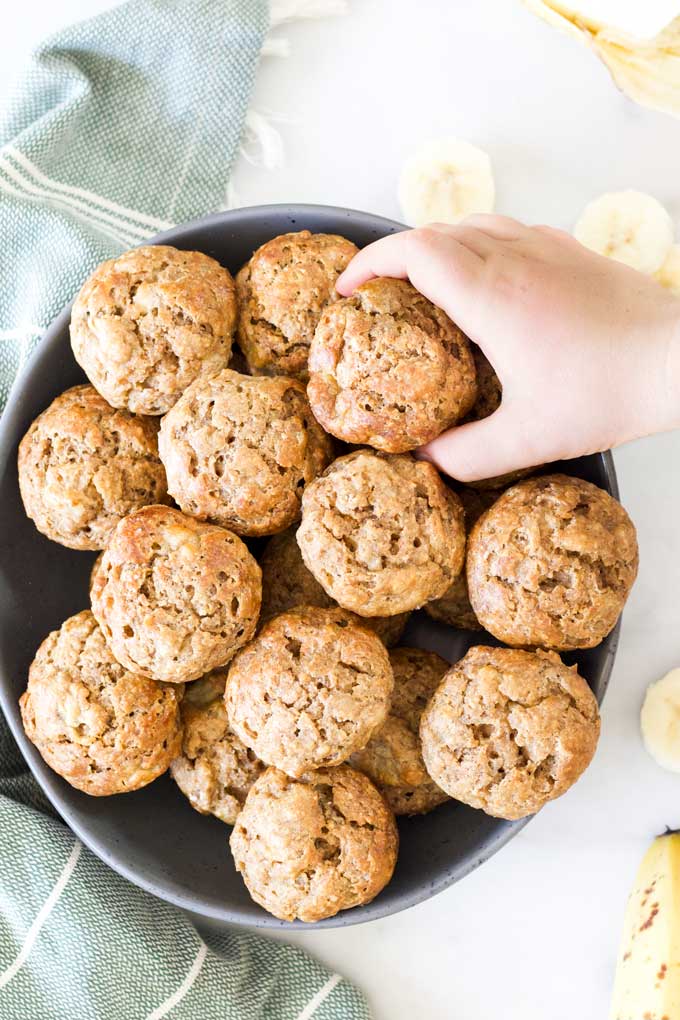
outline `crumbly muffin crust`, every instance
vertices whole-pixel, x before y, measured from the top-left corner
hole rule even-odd
[[[389,882],[395,866],[398,847],[398,833],[392,813],[367,777],[344,765],[308,773],[298,781],[271,767],[253,785],[231,835],[230,844],[235,863],[253,899],[271,914],[283,920],[313,922],[333,916],[342,910],[370,902]]]
[[[303,487],[323,470],[333,457],[332,443],[312,415],[302,383],[286,377],[270,378],[245,376],[227,369],[212,377],[194,382],[162,420],[159,441],[160,455],[167,471],[169,491],[184,512],[230,528],[242,535],[267,535],[281,530],[299,519]]]
[[[466,571],[464,568],[443,596],[424,605],[425,612],[433,619],[459,629],[474,630],[481,630],[482,628],[470,604],[468,592]],[[455,490],[460,498],[463,507],[466,531],[469,534],[476,521],[492,504],[501,492],[497,490],[479,490],[466,486],[461,486]]]
[[[271,538],[268,543],[260,560],[263,589],[261,620],[263,621],[295,607],[305,605],[323,608],[337,607],[337,603],[327,594],[305,565],[296,538],[297,529],[293,527]],[[396,644],[402,635],[411,613],[401,613],[390,617],[358,617],[357,622],[374,631],[388,648]]]
[[[387,278],[375,278],[358,287],[351,296],[332,303],[322,314],[310,348],[308,393],[313,413],[327,431],[346,442],[369,445],[388,453],[401,453],[425,444],[459,420],[471,408],[476,396],[475,371],[469,341],[441,309],[432,304],[407,281]]]
[[[179,691],[127,670],[115,660],[92,613],[86,610],[66,620],[60,629],[49,634],[39,648],[30,668],[27,689],[20,699],[21,716],[26,734],[51,768],[79,790],[96,797],[127,792],[143,787],[166,771],[180,748]]]
[[[189,685],[180,709],[183,730],[181,752],[171,763],[170,772],[181,791],[199,813],[214,815],[226,824],[233,825],[251,787],[265,767],[231,730],[228,723],[223,695],[227,672],[218,669]]]
[[[157,443],[158,424],[156,419],[114,409],[89,385],[80,385],[69,389],[56,398],[34,421],[20,443],[18,457],[19,484],[25,510],[40,532],[52,540],[73,549],[95,550],[104,548],[116,524],[131,511],[148,504],[164,502],[167,498],[165,471],[159,459]]]
[[[496,817],[515,820],[538,811],[545,803],[563,794],[582,774],[595,753],[600,729],[599,713],[593,693],[574,667],[566,667],[555,653],[477,646],[472,649],[448,672],[423,713],[420,729],[424,762],[432,778],[454,798]]]
[[[235,657],[229,668],[225,697],[229,722],[236,735],[264,761],[297,778],[309,769],[338,765],[367,743],[375,729],[383,723],[388,713],[393,689],[393,676],[387,651],[378,637],[340,609],[321,609],[317,607],[298,607],[267,622],[256,638]]]
[[[390,713],[383,725],[375,732],[366,747],[352,755],[349,764],[365,774],[374,782],[396,815],[425,813],[447,800],[448,796],[431,779],[425,768],[420,749],[419,727],[421,715],[449,667],[448,663],[435,653],[416,648],[401,647],[393,650],[390,655],[395,684]]]
[[[335,283],[358,250],[352,242],[338,235],[316,234],[304,230],[275,237],[260,247],[236,276],[239,304],[238,339],[252,374],[285,375],[306,379],[309,348],[319,319],[326,305],[338,298]]]
[[[635,528],[623,507],[605,491],[582,479],[556,474],[523,481],[504,492],[475,525],[468,541],[467,574],[470,602],[482,626],[501,641],[514,646],[537,646],[561,650],[594,647],[614,628],[635,579],[638,566],[638,551]]]
[[[296,536],[306,565],[324,589],[339,605],[362,616],[392,615],[412,610],[444,594],[462,568],[465,549],[465,535],[462,506],[457,496],[445,486],[433,466],[405,455],[385,455],[361,449],[336,460],[325,473],[307,487],[303,496],[303,517]]]
[[[135,512],[119,523],[92,580],[91,595],[93,611],[117,660],[128,668],[158,680],[176,683],[193,680],[229,661],[236,651],[252,637],[257,623],[261,599],[261,570],[241,539],[225,529],[190,518],[170,507],[152,506]]]
[[[215,260],[200,252],[180,251],[172,247],[159,245],[136,248],[101,264],[85,283],[74,303],[70,325],[73,354],[93,385],[112,406],[144,414],[163,415],[196,378],[213,374],[228,364],[237,314],[235,285],[230,273]]]

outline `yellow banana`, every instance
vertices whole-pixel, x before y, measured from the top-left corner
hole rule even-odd
[[[637,39],[615,27],[600,23],[575,11],[559,0],[522,0],[525,6],[550,24],[580,39],[590,45],[606,65],[618,87],[631,98],[642,105],[680,116],[680,17],[675,18],[664,29],[651,39]]]
[[[680,1016],[680,832],[670,832],[655,839],[642,860],[626,910],[622,939],[616,972],[610,1016],[610,1020],[678,1020]]]

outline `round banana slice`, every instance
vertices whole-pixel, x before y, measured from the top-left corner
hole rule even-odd
[[[648,687],[641,711],[640,722],[643,741],[647,750],[659,766],[673,772],[680,772],[680,668],[675,668],[658,681]]]
[[[680,296],[680,244],[674,244],[671,248],[661,268],[654,274],[659,283],[674,294]]]
[[[574,229],[574,237],[587,247],[645,273],[652,274],[661,268],[673,243],[674,232],[671,218],[662,205],[652,196],[633,190],[607,193],[592,201],[585,208]]]
[[[404,164],[399,182],[398,195],[405,221],[413,226],[421,226],[429,222],[455,223],[473,213],[487,213],[493,210],[495,198],[495,187],[490,158],[485,152],[465,141],[453,138],[441,138],[430,141],[413,154]]]

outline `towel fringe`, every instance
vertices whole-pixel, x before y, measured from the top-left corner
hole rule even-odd
[[[290,21],[308,18],[317,18],[348,14],[348,5],[347,0],[270,0],[270,30]]]
[[[263,57],[287,58],[291,52],[288,38],[272,35],[272,30],[296,20],[322,18],[348,14],[349,8],[348,0],[270,0],[270,30],[264,41],[261,53]],[[238,152],[249,164],[269,170],[282,168],[284,161],[284,143],[280,132],[273,122],[285,119],[276,114],[250,108],[246,114],[244,139]],[[230,180],[227,186],[223,209],[239,208],[241,204],[236,191]]]

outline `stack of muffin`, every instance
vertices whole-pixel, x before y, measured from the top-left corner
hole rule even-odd
[[[569,788],[590,762],[600,733],[597,704],[586,682],[556,652],[595,646],[613,629],[637,573],[635,529],[620,504],[594,485],[562,474],[496,479],[468,488],[445,484],[433,466],[409,453],[450,427],[494,412],[503,395],[492,367],[449,318],[405,281],[375,278],[341,299],[334,286],[357,250],[346,238],[302,232],[274,238],[256,252],[235,278],[208,255],[160,246],[136,249],[97,267],[73,304],[72,351],[91,382],[63,393],[33,423],[19,447],[19,481],[26,511],[44,535],[75,550],[103,550],[92,571],[90,606],[47,637],[36,654],[20,704],[25,730],[49,766],[86,794],[107,795],[137,790],[169,770],[193,806],[231,825],[233,858],[253,898],[278,918],[314,921],[371,900],[391,878],[399,847],[395,815],[429,812],[451,797],[502,819],[524,817]],[[483,629],[509,647],[476,646],[452,666],[431,651],[396,646],[412,611],[422,607],[433,619],[468,630]]]

